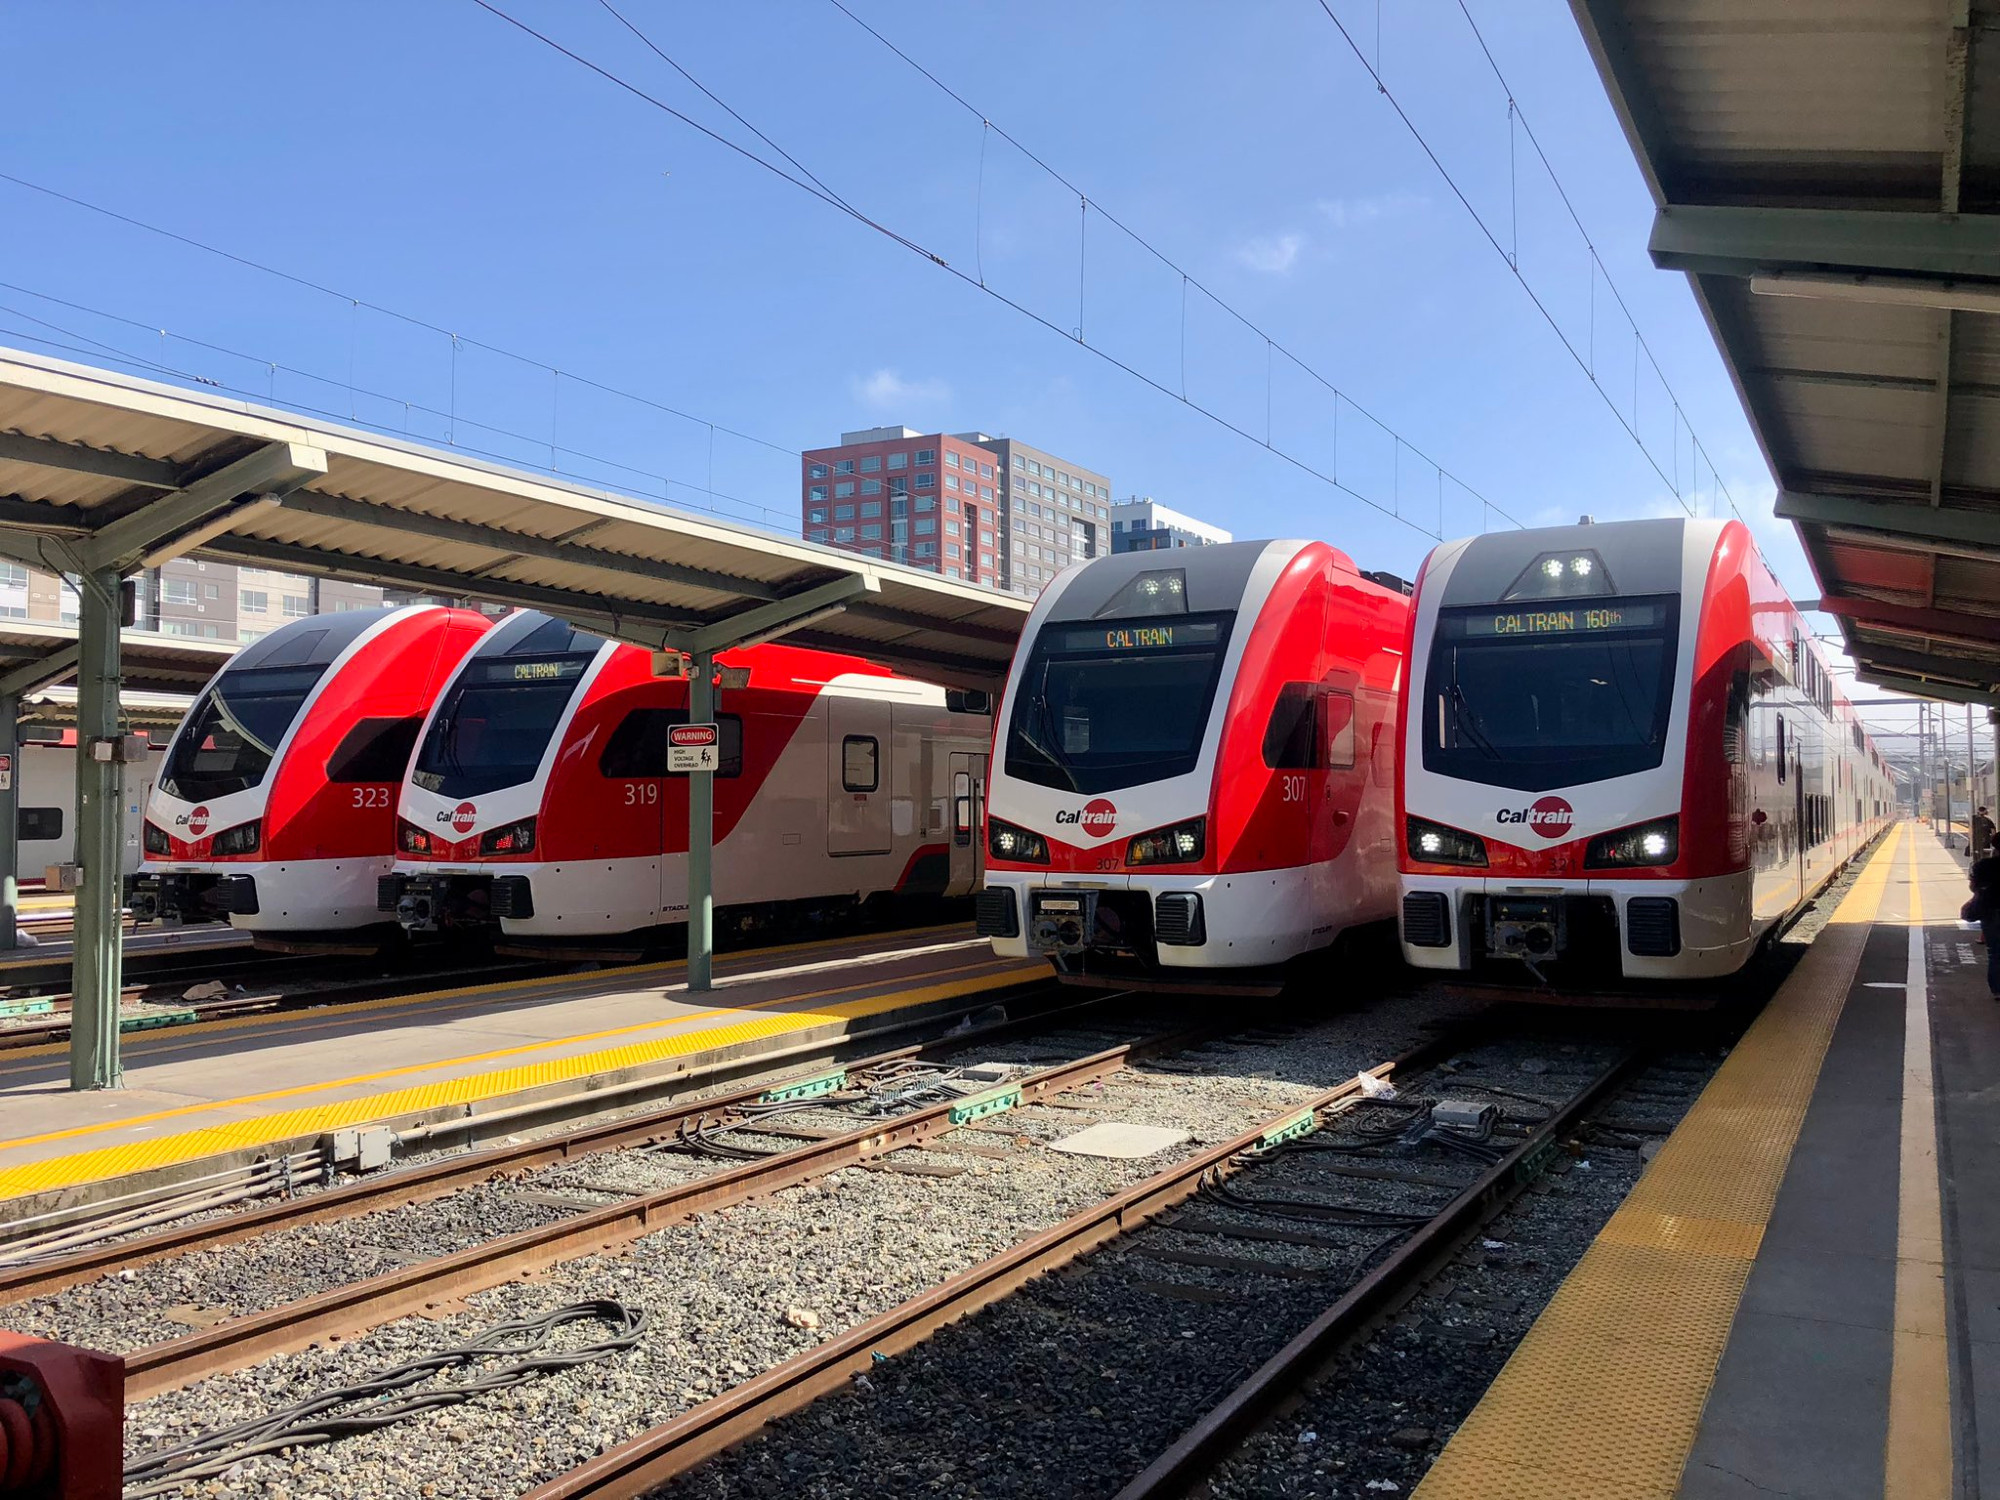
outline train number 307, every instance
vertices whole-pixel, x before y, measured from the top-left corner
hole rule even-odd
[[[1281,776],[1282,792],[1282,801],[1286,803],[1303,803],[1307,796],[1307,779],[1305,775],[1288,775]]]

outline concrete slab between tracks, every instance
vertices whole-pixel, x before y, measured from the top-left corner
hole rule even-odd
[[[657,1081],[665,1088],[733,1060],[790,1054],[1042,983],[1046,966],[997,959],[963,927],[910,934],[880,934],[730,956],[708,995],[689,995],[677,963],[460,990],[225,1022],[150,1036],[127,1047],[127,1088],[90,1093],[69,1093],[61,1049],[37,1049],[0,1058],[0,1222],[309,1147],[334,1130],[383,1123],[405,1130],[589,1094],[613,1095]]]
[[[1415,1492],[1420,1500],[1628,1497],[1705,1500],[1768,1495],[1936,1500],[2000,1490],[2000,1203],[2000,1006],[1987,997],[1983,951],[1956,918],[1966,893],[1962,863],[1921,824],[1894,829],[1823,930],[1556,1295]]]

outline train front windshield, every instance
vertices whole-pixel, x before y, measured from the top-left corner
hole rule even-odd
[[[1006,744],[1005,774],[1020,780],[1084,794],[1102,793],[1186,774],[1197,765],[1234,617],[1226,614],[1046,625],[1021,675]]]
[[[282,740],[326,669],[325,665],[298,667],[242,668],[226,671],[193,707],[157,782],[161,789],[183,801],[200,802],[243,791],[260,784]]]
[[[416,785],[445,797],[470,797],[533,780],[550,740],[595,654],[595,650],[551,655],[502,655],[470,661],[441,704],[423,741],[411,776]]]
[[[1440,612],[1428,667],[1422,731],[1424,768],[1461,780],[1531,792],[1652,770],[1661,763],[1671,712],[1677,640],[1675,600],[1666,597],[1526,607],[1506,604]]]

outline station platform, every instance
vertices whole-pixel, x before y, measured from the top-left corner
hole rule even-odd
[[[1905,1497],[1909,1500],[2000,1494],[2000,1053],[2000,1006],[1987,996],[1984,950],[1957,916],[1967,894],[1963,860],[1921,823],[1901,823],[1876,848],[1836,912],[1560,1289],[1414,1493],[1421,1500],[1579,1500],[1583,1497]]]
[[[957,1007],[1046,982],[1046,965],[997,958],[967,923],[745,951],[717,960],[714,990],[696,997],[686,990],[684,962],[673,961],[216,1020],[196,1027],[135,1035],[125,1040],[125,1088],[78,1093],[67,1088],[67,1055],[62,1043],[23,1049],[0,1056],[0,1225],[34,1211],[88,1201],[103,1184],[158,1186],[196,1172],[300,1148],[334,1130],[386,1123],[399,1129],[680,1074],[716,1060],[869,1031],[935,1007]]]

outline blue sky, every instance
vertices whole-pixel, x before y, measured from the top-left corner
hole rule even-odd
[[[418,4],[18,5],[0,47],[11,85],[0,169],[331,287],[321,294],[0,182],[0,340],[35,332],[109,360],[102,346],[253,393],[780,526],[796,520],[797,450],[879,422],[1010,433],[1245,535],[1324,536],[1367,566],[1412,573],[1431,542],[760,169],[464,0]],[[1457,479],[1529,523],[1661,513],[1673,498],[1314,0],[1258,4],[848,2],[1010,134]],[[1079,202],[825,0],[690,6],[631,0],[620,7],[655,43],[851,204],[1072,333],[1079,317]],[[1654,271],[1643,252],[1653,207],[1565,5],[1474,3],[1471,11],[1687,416],[1683,427],[1651,370],[1642,370],[1636,419],[1663,467],[1686,474],[1691,430],[1795,593],[1813,589],[1790,529],[1770,522],[1771,481],[1683,278]],[[1633,344],[1454,2],[1402,0],[1370,0],[1333,5],[1471,200],[1627,414],[1633,416]],[[1198,292],[1183,300],[1181,277],[1096,217],[1088,219],[1080,274],[1083,336],[1178,391],[1184,338],[1189,396],[1380,502],[1438,528],[1436,473],[1363,419],[1334,397]],[[731,138],[766,149],[595,4],[499,0],[495,3]],[[1447,483],[1443,530],[1478,530],[1482,507]],[[585,381],[695,415],[693,423]]]

